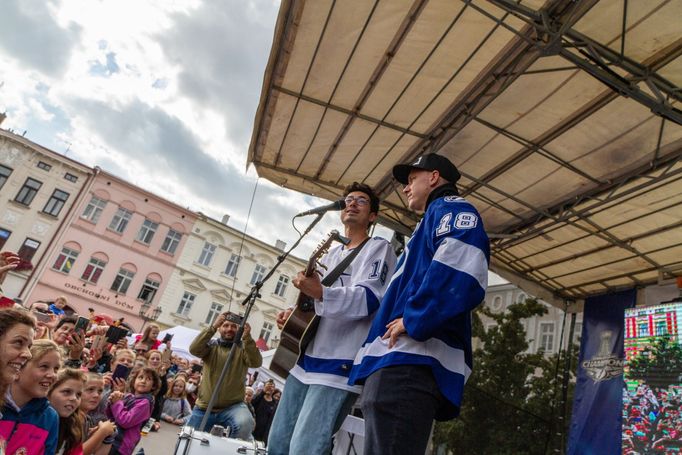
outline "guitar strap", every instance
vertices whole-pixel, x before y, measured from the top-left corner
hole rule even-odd
[[[368,236],[364,241],[349,253],[329,274],[327,274],[321,282],[322,286],[328,287],[332,285],[345,270],[359,253],[367,242],[371,239]]]

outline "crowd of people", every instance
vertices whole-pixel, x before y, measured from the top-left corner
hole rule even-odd
[[[134,337],[106,315],[97,315],[92,311],[85,317],[66,313],[67,298],[60,296],[52,303],[36,302],[26,308],[17,304],[0,309],[0,454],[44,455],[133,454],[142,434],[159,429],[161,424],[180,426],[191,424],[198,428],[199,421],[189,422],[208,400],[206,392],[212,389],[216,364],[199,348],[199,357],[206,360],[208,379],[204,382],[203,361],[189,360],[172,353],[171,339],[159,339],[160,327],[150,323],[142,333]],[[258,382],[256,374],[241,374],[241,388],[229,383],[227,388],[239,390],[233,401],[243,404],[248,413],[242,432],[233,426],[234,435],[243,439],[255,438],[265,441],[281,393],[272,381]],[[199,335],[193,346],[204,344],[209,351],[213,346],[229,347],[223,340],[234,336],[234,326],[230,326],[216,343],[210,343]],[[12,253],[4,253],[0,262],[0,282],[15,261]],[[238,317],[228,312],[218,318],[214,328],[209,328],[210,338],[226,319]],[[249,365],[260,365],[261,355],[256,348]],[[248,347],[253,341],[246,332],[245,341]],[[115,340],[116,333],[128,335]],[[122,328],[118,332],[110,327]]]
[[[682,418],[680,414],[682,407],[682,385],[671,386],[666,389],[653,388],[643,383],[633,388],[624,387],[623,396],[623,454],[631,455],[646,454],[679,454],[682,450]]]
[[[466,379],[472,370],[471,311],[484,300],[489,256],[488,240],[475,207],[459,196],[455,183],[461,176],[449,159],[429,153],[410,163],[393,167],[394,178],[403,185],[409,208],[423,216],[399,260],[387,240],[368,235],[379,213],[379,200],[371,186],[356,182],[345,189],[341,218],[347,242],[333,247],[321,261],[325,270],[309,275],[300,272],[291,283],[312,302],[320,323],[279,392],[271,380],[259,385],[247,372],[262,365],[262,356],[251,334],[251,327],[236,313],[221,314],[194,339],[188,351],[200,361],[192,362],[172,355],[171,339],[158,340],[159,327],[152,323],[129,343],[122,321],[91,313],[79,317],[65,313],[66,299],[59,297],[53,303],[35,302],[28,308],[0,310],[0,400],[4,398],[0,423],[0,441],[6,453],[28,455],[133,454],[141,433],[157,430],[162,423],[187,426],[206,431],[223,426],[232,438],[264,441],[270,454],[330,454],[332,438],[357,400],[365,420],[365,454],[424,454],[434,420],[447,420],[457,416]],[[19,259],[7,253],[0,263],[0,279]],[[277,322],[281,328],[293,309],[278,313]]]

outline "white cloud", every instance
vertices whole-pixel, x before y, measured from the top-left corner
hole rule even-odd
[[[217,219],[229,213],[231,226],[244,229],[257,177],[253,169],[246,170],[246,155],[279,5],[276,0],[161,0],[140,2],[135,0],[71,0],[67,1],[9,0],[0,21],[0,61],[0,109],[9,112],[3,127],[29,131],[26,137],[91,166],[96,165],[154,193]],[[298,237],[290,222],[294,214],[328,202],[287,190],[260,179],[248,223],[248,233],[273,245],[278,238],[292,245]],[[294,253],[304,258],[331,229],[343,230],[337,213],[328,213]],[[314,217],[297,218],[296,226],[302,231]],[[16,33],[24,39],[15,42]]]

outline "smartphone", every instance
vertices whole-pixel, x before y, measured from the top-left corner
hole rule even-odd
[[[78,332],[79,331],[83,332],[87,331],[88,326],[89,328],[90,321],[89,319],[82,316],[78,318],[76,323],[74,327],[74,331]]]
[[[105,336],[107,341],[110,343],[115,344],[120,340],[126,336],[128,332],[124,329],[119,327],[114,326],[110,326]]]
[[[93,338],[91,346],[91,349],[104,349],[107,341],[106,340],[104,336],[98,335]]]
[[[141,429],[140,433],[145,435],[148,434],[152,427],[155,421],[155,419],[153,418],[149,418],[149,419]]]
[[[112,375],[112,380],[119,378],[126,380],[127,379],[130,372],[130,368],[124,365],[120,364],[118,364],[114,371]]]
[[[163,340],[162,338],[162,343],[164,343],[164,344],[172,340],[173,336],[174,335],[170,333],[166,333],[164,336]]]
[[[193,364],[191,368],[192,373],[193,372],[196,372],[201,373],[203,369],[203,365],[197,364]]]
[[[42,312],[36,311],[34,311],[33,314],[38,322],[44,323],[48,323],[52,321],[52,318],[50,314]]]

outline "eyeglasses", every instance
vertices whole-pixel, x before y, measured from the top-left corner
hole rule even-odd
[[[354,202],[359,206],[364,206],[368,204],[369,204],[369,200],[367,198],[360,196],[356,197],[352,196],[347,196],[344,200],[344,201],[347,206]]]

